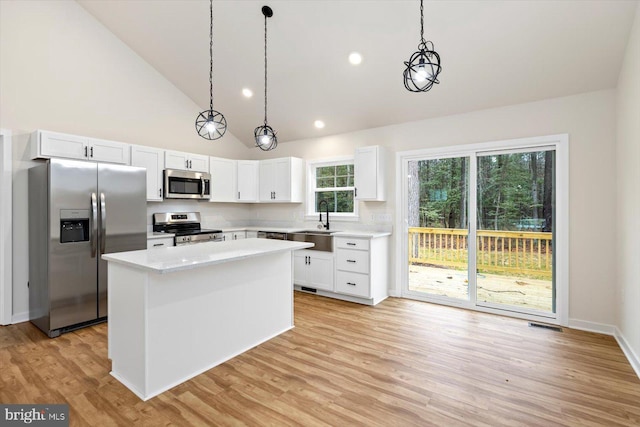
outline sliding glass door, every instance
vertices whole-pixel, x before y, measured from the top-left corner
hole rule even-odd
[[[402,161],[403,187],[402,207],[405,232],[402,237],[404,267],[402,296],[495,312],[509,312],[521,315],[557,319],[556,252],[556,145],[541,145],[494,150],[470,150],[454,156],[444,152],[436,156],[412,154]]]
[[[554,150],[519,151],[491,154],[477,154],[477,227],[476,262],[477,266],[476,283],[478,305],[543,315],[552,315],[555,311],[555,286],[553,278],[554,257],[553,252],[553,240],[555,193],[554,178],[555,174]]]
[[[413,160],[408,162],[408,250],[409,265],[408,280],[408,290],[417,294],[444,299],[469,301],[468,224],[469,188],[468,181],[469,157],[444,158]]]

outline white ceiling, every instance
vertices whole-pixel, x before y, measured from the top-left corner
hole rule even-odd
[[[425,38],[433,42],[442,59],[441,83],[427,93],[410,93],[403,86],[403,64],[417,48],[419,40],[419,1],[389,0],[331,0],[309,1],[278,0],[214,1],[214,108],[226,115],[229,131],[249,146],[253,146],[253,129],[263,123],[263,4],[273,7],[274,16],[268,20],[269,84],[269,123],[278,133],[279,142],[284,142],[369,128],[615,87],[638,1],[425,1]],[[77,0],[81,5],[204,110],[209,106],[209,2],[177,0]],[[347,58],[351,51],[359,51],[365,59],[358,67],[350,65]],[[253,89],[254,97],[248,100],[240,94],[243,87]],[[325,120],[326,127],[319,131],[313,125],[315,119]]]

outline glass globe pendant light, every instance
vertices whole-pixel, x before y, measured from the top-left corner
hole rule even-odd
[[[424,39],[424,15],[423,0],[420,0],[421,24],[421,39],[416,52],[410,57],[409,61],[404,62],[406,68],[403,74],[405,88],[412,92],[425,92],[430,90],[434,85],[439,83],[437,78],[442,69],[440,62],[440,56],[435,52],[433,43]]]
[[[210,0],[210,74],[209,78],[210,86],[210,108],[198,114],[195,124],[196,130],[201,137],[210,140],[215,140],[221,138],[225,133],[227,129],[227,123],[225,118],[222,113],[213,110],[213,78],[212,80],[213,69],[213,0]]]
[[[267,114],[267,18],[273,17],[273,10],[268,6],[262,6],[262,13],[264,16],[264,60],[265,68],[264,79],[265,87],[264,102],[265,108],[264,121],[263,125],[256,127],[254,131],[255,142],[257,147],[264,151],[269,151],[275,149],[277,146],[277,139],[276,132],[268,125]]]

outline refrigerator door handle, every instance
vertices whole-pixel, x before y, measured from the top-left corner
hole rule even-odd
[[[97,200],[96,193],[91,192],[91,224],[90,241],[91,257],[94,258],[96,257],[97,243],[97,235],[98,229],[97,225],[98,215]]]
[[[107,221],[106,213],[106,209],[105,194],[100,192],[100,206],[101,212],[100,224],[101,228],[100,233],[100,253],[101,255],[105,253],[106,237],[106,219]]]

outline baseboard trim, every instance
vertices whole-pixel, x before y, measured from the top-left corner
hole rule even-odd
[[[616,326],[614,336],[626,357],[630,363],[636,374],[640,379],[640,359],[634,351],[620,330]]]
[[[29,321],[29,313],[27,310],[26,312],[16,313],[15,312],[12,316],[12,324],[15,324]]]
[[[599,323],[575,319],[569,319],[569,327],[573,329],[581,330],[589,332],[601,333],[607,335],[614,336],[615,334],[616,327],[613,325]]]

